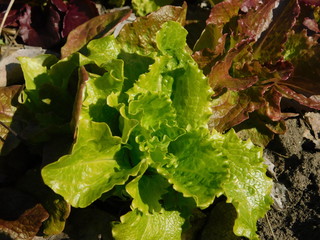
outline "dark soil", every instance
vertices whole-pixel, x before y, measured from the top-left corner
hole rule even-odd
[[[320,184],[320,152],[317,148],[318,138],[320,133],[313,130],[318,130],[316,125],[320,123],[320,114],[315,114],[313,120],[310,124],[307,118],[296,118],[287,120],[287,132],[283,135],[277,136],[267,147],[265,153],[265,158],[274,164],[274,172],[273,177],[275,184],[273,193],[275,202],[265,218],[260,220],[258,224],[260,238],[263,240],[297,240],[312,240],[320,239],[320,192],[319,188]]]

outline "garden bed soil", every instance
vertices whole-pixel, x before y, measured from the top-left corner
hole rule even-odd
[[[274,192],[275,201],[271,209],[264,218],[258,222],[259,233],[261,240],[269,240],[273,239],[282,240],[313,240],[320,239],[320,162],[319,137],[320,113],[307,113],[303,117],[290,119],[286,121],[287,127],[287,132],[283,135],[278,135],[268,146],[265,151],[265,158],[274,164],[274,171],[273,178],[275,183]]]

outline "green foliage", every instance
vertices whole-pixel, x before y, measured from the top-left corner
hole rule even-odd
[[[177,240],[181,239],[182,225],[184,221],[179,215],[179,211],[167,211],[163,210],[159,212],[155,213],[151,215],[147,215],[137,210],[134,210],[121,217],[121,222],[114,225],[113,231],[113,235],[116,240],[144,239],[153,240],[164,240],[168,239]]]
[[[216,132],[211,133],[206,125],[210,116],[210,98],[211,92],[207,78],[203,75],[190,55],[185,42],[187,32],[176,22],[170,21],[162,25],[155,37],[156,46],[151,54],[153,60],[146,71],[144,66],[136,71],[141,73],[131,87],[125,86],[128,79],[124,70],[128,54],[136,54],[145,57],[139,49],[135,52],[124,52],[126,48],[122,48],[122,38],[109,37],[93,40],[87,47],[87,55],[79,58],[95,62],[101,69],[97,72],[84,72],[85,78],[82,96],[78,99],[79,113],[77,117],[76,140],[69,155],[65,155],[57,161],[42,168],[42,176],[46,184],[76,207],[86,207],[117,185],[126,185],[125,189],[132,199],[132,211],[123,216],[120,223],[114,225],[113,234],[116,239],[160,239],[180,239],[183,224],[188,224],[188,219],[195,207],[206,208],[213,202],[216,197],[225,194],[235,206],[239,214],[235,226],[235,234],[255,238],[256,220],[264,214],[271,202],[268,196],[272,183],[266,176],[260,149],[249,143],[242,143],[233,132],[223,135]],[[186,200],[172,204],[167,195],[174,194],[174,190],[180,192]],[[111,47],[112,51],[101,51]],[[253,176],[257,182],[253,183]]]
[[[228,202],[232,203],[237,213],[234,225],[234,234],[252,239],[257,239],[256,221],[266,213],[272,202],[270,196],[272,181],[265,175],[266,169],[263,163],[261,148],[253,145],[251,141],[241,141],[233,130],[224,135],[207,126],[213,110],[219,100],[212,101],[212,84],[218,89],[226,84],[231,88],[244,88],[255,83],[257,79],[230,75],[229,70],[234,58],[239,59],[251,49],[251,40],[245,40],[229,51],[221,65],[212,68],[217,75],[206,77],[192,56],[186,43],[187,31],[183,27],[186,15],[186,5],[182,7],[166,6],[157,11],[124,26],[117,37],[107,36],[92,40],[87,44],[82,38],[78,46],[67,45],[66,50],[68,57],[60,60],[50,55],[42,55],[35,58],[20,58],[27,86],[21,95],[20,110],[32,117],[24,122],[24,141],[31,145],[58,151],[41,170],[43,181],[60,197],[52,196],[46,206],[50,215],[46,230],[49,234],[62,228],[70,206],[84,208],[96,201],[107,201],[114,197],[131,202],[131,210],[123,215],[118,222],[113,223],[112,235],[116,239],[180,239],[183,232],[189,227],[195,208],[205,209],[211,205],[218,196],[225,195]],[[250,106],[250,98],[242,101],[241,95],[234,91],[226,96],[232,104],[236,98]],[[209,35],[222,34],[222,25],[230,20],[228,16],[220,26],[209,29]],[[63,137],[73,142],[72,146],[66,145],[63,152],[58,149],[64,144]],[[197,44],[211,47],[222,42],[208,43],[202,39]],[[239,9],[235,6],[230,15],[235,16]],[[212,81],[218,77],[225,79],[217,84]],[[121,18],[125,12],[114,15],[115,19]],[[55,199],[59,201],[56,207],[51,205]],[[260,99],[260,95],[256,93],[255,98]]]
[[[132,5],[135,10],[136,14],[140,16],[144,16],[159,9],[161,7],[172,3],[174,1],[172,0],[132,0]]]

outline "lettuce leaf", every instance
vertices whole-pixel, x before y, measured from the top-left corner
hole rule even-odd
[[[151,215],[147,215],[142,213],[137,210],[130,212],[125,215],[121,217],[121,223],[116,223],[113,227],[113,238],[121,240],[131,239],[152,240],[162,240],[169,239],[176,240],[181,239],[182,226],[183,222],[183,218],[179,217],[180,213],[177,211],[165,211],[163,208],[162,211]]]
[[[205,208],[212,204],[216,196],[220,196],[223,192],[222,188],[222,184],[228,176],[228,170],[227,159],[225,155],[221,154],[221,147],[219,143],[210,138],[209,131],[205,129],[200,129],[197,131],[191,131],[172,142],[169,146],[169,152],[163,160],[163,164],[157,168],[158,172],[167,178],[175,190],[181,192],[186,197],[193,197],[198,207]]]
[[[174,1],[172,0],[159,1],[157,0],[133,0],[132,3],[132,5],[136,12],[138,16],[144,16],[159,9],[160,7],[171,4]]]
[[[222,150],[228,160],[230,172],[230,177],[223,185],[224,192],[227,198],[227,202],[231,202],[234,206],[237,212],[237,217],[234,226],[234,233],[239,236],[245,236],[251,239],[259,239],[256,233],[257,230],[256,223],[259,218],[263,217],[266,212],[270,209],[272,202],[271,196],[264,194],[267,192],[271,192],[272,184],[272,180],[265,175],[266,167],[263,163],[262,154],[263,154],[262,150],[255,146],[250,141],[246,142],[242,142],[236,135],[234,131],[230,131],[224,136],[223,143],[223,149],[228,149],[228,151]]]
[[[167,180],[160,175],[156,174],[149,173],[149,175],[141,175],[136,178],[126,185],[126,190],[130,195],[133,198],[132,205],[133,208],[138,210],[145,214],[152,214],[156,212],[160,212],[162,207],[159,201],[162,199],[162,195],[166,194],[168,191],[167,189],[170,185]]]
[[[101,77],[88,79],[84,94],[86,96],[83,100],[82,107],[77,128],[77,139],[72,149],[72,154],[61,157],[58,161],[46,166],[42,170],[42,176],[46,184],[52,187],[54,191],[63,196],[71,205],[79,207],[86,207],[101,196],[105,192],[111,190],[114,186],[123,184],[128,180],[129,176],[137,175],[144,163],[142,162],[133,168],[126,159],[127,155],[125,149],[121,150],[121,145],[122,139],[118,136],[113,136],[109,125],[113,118],[118,116],[117,111],[113,111],[114,116],[109,116],[111,112],[106,104],[106,97],[114,90],[116,91],[123,80],[116,78],[109,73]],[[67,174],[70,172],[77,172],[77,174]]]

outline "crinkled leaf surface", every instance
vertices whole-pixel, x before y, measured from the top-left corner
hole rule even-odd
[[[223,1],[215,5],[214,6],[211,11],[209,18],[207,20],[207,24],[213,23],[214,24],[218,25],[222,25],[229,22],[232,17],[237,16],[242,3],[242,0],[231,0],[229,1]]]
[[[258,5],[257,4],[257,9],[253,9],[249,10],[247,14],[242,18],[238,20],[239,28],[239,32],[244,35],[248,37],[253,37],[258,40],[261,36],[262,32],[263,32],[268,28],[270,24],[273,20],[273,10],[278,7],[279,1],[277,0],[268,0],[270,1],[265,1],[264,4]]]
[[[174,1],[172,0],[166,0],[162,1],[156,0],[133,0],[132,3],[132,5],[136,12],[139,16],[144,16],[159,9],[160,7],[171,4]]]
[[[287,37],[288,32],[289,32],[295,23],[296,19],[300,12],[300,8],[297,0],[289,0],[285,1],[281,1],[277,9],[278,13],[273,16],[272,21],[266,30],[266,33],[262,36],[258,40],[254,47],[254,57],[264,62],[275,62],[281,57],[282,49]],[[252,23],[244,23],[251,27],[251,26],[257,24],[257,21],[253,20]],[[269,1],[263,8],[268,5],[277,1]],[[262,20],[265,16],[258,15],[257,18]],[[267,15],[271,14],[272,9],[270,9],[270,12],[266,13]],[[259,30],[254,34],[259,36]],[[259,10],[255,13],[259,14]],[[265,23],[260,23],[261,26]]]
[[[178,211],[180,212],[180,216],[184,218],[185,220],[183,227],[183,230],[187,229],[190,225],[190,217],[192,217],[193,213],[193,212],[197,207],[196,203],[192,197],[184,197],[182,193],[178,192],[171,187],[167,189],[167,193],[165,193],[162,197],[163,201],[163,205],[165,206],[167,211]]]
[[[236,47],[230,50],[226,55],[223,61],[219,62],[213,66],[209,75],[208,74],[210,85],[217,93],[221,92],[223,88],[227,88],[230,90],[243,90],[248,88],[257,82],[258,80],[257,76],[252,76],[244,78],[235,78],[229,75],[229,71],[232,66],[233,60],[239,55],[244,53],[241,52],[247,53],[249,44],[252,41],[249,39],[239,43]]]
[[[227,197],[227,201],[233,203],[234,206],[238,214],[235,222],[234,229],[235,234],[241,236],[245,236],[251,239],[259,239],[256,233],[257,229],[256,225],[256,221],[268,211],[272,202],[270,195],[273,181],[266,176],[266,167],[263,163],[262,154],[262,149],[253,145],[251,142],[241,142],[233,131],[229,131],[225,136],[223,146],[228,151],[223,151],[227,158],[228,158],[230,170],[230,176],[224,185],[224,192]]]
[[[117,240],[129,240],[133,239],[150,240],[164,240],[169,239],[176,240],[181,239],[182,225],[184,221],[180,216],[180,213],[177,211],[165,211],[163,208],[160,213],[156,213],[149,215],[144,214],[137,210],[132,211],[121,217],[121,223],[115,223],[113,227],[113,237]]]
[[[215,149],[211,147],[213,143],[210,139],[209,132],[206,127],[210,111],[210,90],[207,80],[197,68],[193,61],[184,49],[186,32],[175,22],[167,22],[157,34],[157,43],[164,56],[156,60],[154,64],[150,66],[150,72],[142,75],[133,88],[128,91],[129,98],[137,99],[129,102],[129,113],[138,119],[142,128],[138,128],[133,131],[145,141],[139,143],[147,142],[147,146],[141,149],[151,151],[151,157],[157,166],[157,170],[172,183],[175,189],[181,192],[187,197],[193,197],[199,206],[207,207],[221,191],[220,185],[222,180],[226,175],[226,171],[224,163],[224,157],[213,157]],[[168,136],[171,142],[159,146],[153,139],[154,134],[149,131],[160,129],[161,140]],[[161,121],[191,131],[184,136],[180,129],[174,137],[174,128],[170,130],[165,125],[161,125]],[[157,149],[168,151],[168,155],[158,158]],[[176,36],[173,42],[167,38],[171,35]],[[213,168],[206,168],[209,164]],[[150,79],[155,79],[150,84]],[[184,150],[190,148],[190,152]],[[196,170],[190,172],[190,168]],[[203,183],[201,188],[199,182]]]
[[[221,132],[231,128],[236,125],[242,122],[249,117],[249,113],[254,111],[258,109],[263,106],[263,93],[265,87],[261,86],[262,87],[252,87],[242,91],[227,91],[218,96],[213,98],[212,110],[212,114],[209,121],[209,127],[217,130]]]
[[[113,91],[118,91],[122,87],[123,75],[118,76],[107,73],[103,76],[97,78],[93,76],[87,81],[84,93],[86,97],[83,100],[82,107],[79,118],[76,143],[73,145],[72,153],[61,158],[56,162],[49,165],[42,169],[42,175],[45,182],[48,185],[56,192],[62,195],[69,202],[74,206],[85,207],[101,196],[105,192],[109,191],[116,185],[120,185],[125,183],[131,175],[136,175],[139,171],[142,163],[137,166],[132,168],[124,151],[120,151],[122,139],[118,136],[113,136],[109,125],[113,126],[112,119],[118,117],[117,111],[107,106],[106,101],[107,96]],[[78,172],[78,174],[68,174],[71,172]],[[66,189],[66,182],[68,186]]]
[[[316,98],[312,98],[313,95],[320,95],[320,85],[319,78],[320,74],[318,66],[317,68],[317,63],[319,60],[320,46],[318,42],[314,39],[312,37],[308,37],[306,30],[299,33],[291,32],[288,40],[286,44],[286,49],[285,56],[293,65],[294,71],[291,77],[279,87],[279,91],[281,91],[286,97],[291,98],[297,101],[301,104],[317,109],[320,107],[320,102]]]
[[[120,48],[119,44],[115,40],[113,36],[107,36],[105,37],[93,40],[89,42],[84,51],[86,56],[91,59],[94,60],[97,65],[100,66],[104,64],[107,64],[113,60],[118,56],[120,52]]]
[[[43,81],[39,80],[34,80],[39,76],[46,73],[49,67],[50,67],[58,61],[58,60],[55,56],[51,55],[44,54],[33,58],[25,57],[20,57],[19,60],[24,73],[24,77],[26,86],[26,89],[31,90],[32,90],[36,89],[37,85],[43,84]]]
[[[214,201],[215,197],[222,194],[222,182],[226,179],[228,174],[227,169],[226,155],[221,154],[222,150],[217,142],[210,138],[209,131],[202,129],[202,131],[192,131],[180,137],[169,145],[169,152],[164,160],[164,164],[156,169],[169,180],[169,182],[173,184],[174,189],[182,193],[186,197],[193,197],[198,207],[205,208],[209,206]]]
[[[132,52],[148,54],[155,51],[156,44],[155,39],[155,34],[160,28],[162,24],[168,21],[175,21],[179,22],[183,25],[185,21],[186,15],[186,3],[181,7],[165,6],[145,17],[138,18],[134,23],[126,24],[120,32],[117,38],[123,49],[127,52]]]

